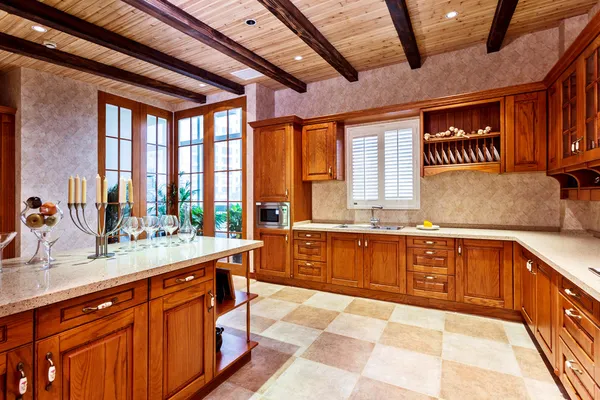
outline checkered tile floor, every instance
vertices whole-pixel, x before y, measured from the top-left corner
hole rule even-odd
[[[522,324],[435,310],[251,281],[251,292],[260,295],[251,305],[251,337],[260,344],[253,352],[251,361],[210,394],[207,398],[232,400],[263,399],[275,400],[342,399],[362,400],[371,399],[443,399],[450,400],[519,399],[548,400],[564,398]],[[225,327],[227,333],[243,336],[246,322],[245,311],[243,307],[219,318],[217,325]],[[245,287],[245,279],[236,277],[235,286],[241,289]]]

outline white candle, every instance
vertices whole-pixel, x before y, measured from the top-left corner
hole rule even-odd
[[[81,183],[82,186],[81,191],[81,203],[86,204],[87,202],[87,182],[85,177],[83,177]]]
[[[106,177],[105,176],[103,183],[102,204],[103,203],[107,203],[108,201],[108,181]]]
[[[120,204],[124,203],[125,201],[125,189],[126,185],[125,180],[122,176],[119,180],[119,193],[118,200]]]
[[[129,200],[130,203],[132,203],[134,202],[133,191],[133,186],[132,179],[129,179],[128,182]]]
[[[81,192],[80,179],[78,175],[75,178],[74,184],[75,188],[75,203],[79,204],[80,202],[81,204]]]
[[[102,201],[102,185],[101,178],[99,174],[97,174],[96,179],[96,203],[101,203]]]
[[[73,204],[74,202],[74,181],[72,176],[70,176],[68,180],[68,202],[69,204]]]

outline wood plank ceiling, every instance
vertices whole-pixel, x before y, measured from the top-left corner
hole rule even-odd
[[[168,0],[173,4],[207,24],[299,79],[307,83],[340,76],[338,72],[256,0]],[[292,0],[293,3],[356,70],[363,71],[405,61],[405,56],[385,0]],[[282,89],[283,85],[267,77],[244,81],[230,74],[248,67],[119,0],[43,0],[46,4],[236,82],[243,84],[259,82],[273,89]],[[485,46],[496,8],[499,0],[406,0],[419,51],[422,57],[455,50],[478,44]],[[31,30],[32,22],[0,11],[0,32],[39,43],[48,40],[56,42],[60,50],[139,74],[182,88],[207,95],[217,93],[220,89],[210,86],[200,87],[198,81],[75,37],[52,29],[43,34]],[[562,19],[587,13],[597,0],[520,0],[505,37],[509,39],[523,34],[556,26]],[[174,103],[180,101],[170,96],[6,52],[0,50],[0,72],[19,66],[38,69],[136,95]],[[459,14],[456,19],[445,19],[445,13],[456,10]],[[256,26],[247,26],[244,21],[250,18],[257,20]],[[294,60],[295,56],[303,56],[301,61]]]

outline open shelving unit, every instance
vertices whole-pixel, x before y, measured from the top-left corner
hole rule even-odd
[[[421,110],[422,160],[423,176],[429,176],[444,172],[456,170],[473,170],[494,173],[499,173],[503,171],[503,156],[504,148],[503,143],[504,133],[504,98],[486,100]],[[444,132],[451,126],[464,130],[467,136],[433,137],[438,132]],[[484,129],[488,125],[492,129],[490,133],[480,135],[476,133],[479,129]],[[429,133],[433,136],[426,141],[424,137],[425,133]]]

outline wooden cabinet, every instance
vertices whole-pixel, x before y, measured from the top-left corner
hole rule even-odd
[[[557,299],[558,293],[556,283],[556,272],[544,263],[537,261],[535,264],[535,274],[536,320],[534,334],[540,346],[554,367],[554,356],[557,344],[556,325]]]
[[[364,287],[369,289],[399,293],[405,293],[406,289],[406,258],[405,254],[406,240],[404,236],[364,234]]]
[[[291,240],[289,230],[269,229],[260,229],[256,231],[255,240],[260,240],[264,242],[264,246],[255,252],[255,261],[256,273],[261,274],[287,278],[291,277]]]
[[[581,162],[583,159],[583,136],[581,127],[582,123],[580,115],[583,110],[581,101],[583,97],[581,83],[578,76],[577,65],[573,64],[570,68],[565,71],[558,81],[559,101],[560,109],[559,120],[559,124],[561,135],[561,167],[567,166]]]
[[[33,399],[34,388],[33,369],[33,346],[30,344],[0,354],[0,400],[9,400],[16,399],[29,400]]]
[[[343,124],[335,122],[328,122],[319,124],[305,125],[302,130],[302,179],[306,181],[337,180],[344,180],[344,135]]]
[[[548,95],[548,139],[547,144],[548,162],[547,167],[548,171],[559,169],[561,164],[562,144],[562,138],[560,126],[560,120],[561,110],[559,94],[558,82],[556,82],[548,88],[547,97]]]
[[[505,119],[506,139],[506,172],[546,171],[546,91],[541,91],[510,96],[506,97],[505,107],[506,113]]]
[[[363,235],[354,233],[327,233],[327,283],[338,285],[361,288],[364,288],[363,259]]]
[[[488,240],[460,239],[458,243],[456,262],[456,301],[485,306],[513,309],[512,261],[512,243],[508,242]]]
[[[213,285],[214,281],[210,280],[180,290],[150,301],[149,372],[149,398],[158,400],[188,398],[197,392],[213,378],[214,324],[214,308],[211,304]]]
[[[583,134],[585,139],[582,147],[584,151],[584,161],[591,161],[600,159],[600,130],[598,123],[600,112],[600,101],[598,101],[600,93],[600,37],[598,37],[592,43],[583,53],[578,60],[577,64],[578,71],[582,77],[583,84],[581,90],[583,97],[581,104],[584,105],[581,115],[583,120],[584,128]]]
[[[0,106],[0,187],[5,188],[12,188],[3,190],[0,202],[0,232],[13,232],[16,228],[16,216],[18,212],[16,208],[15,195],[15,177],[16,160],[15,141],[15,109]],[[3,250],[3,258],[9,258],[15,257],[15,239]]]
[[[291,144],[293,132],[293,125],[277,125],[257,129],[254,133],[254,169],[255,201],[260,202],[268,202],[289,201],[292,184],[291,151]]]
[[[516,247],[515,262],[515,273],[520,274],[521,295],[521,301],[520,308],[522,316],[532,332],[535,332],[536,316],[536,267],[532,258],[519,246]]]
[[[36,342],[35,346],[36,358],[36,373],[35,394],[37,400],[58,399],[126,399],[130,400],[147,398],[148,374],[148,303],[140,305],[57,334]],[[56,379],[51,383],[48,378],[51,366],[56,367]]]

